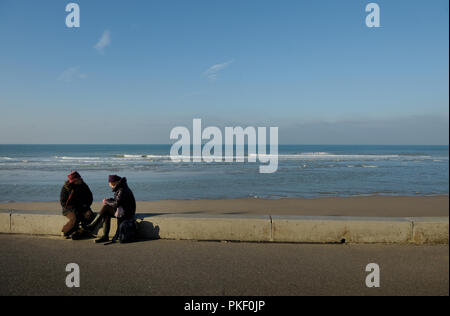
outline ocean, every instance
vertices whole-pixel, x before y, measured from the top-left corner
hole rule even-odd
[[[137,200],[144,201],[175,199],[180,200],[203,199],[262,198],[273,199],[291,197],[303,197],[377,195],[449,195],[449,146],[358,146],[316,145],[283,145],[279,147],[279,170],[272,174],[259,174],[260,163],[214,163],[172,162],[169,155],[171,145],[0,145],[0,202],[57,201],[62,186],[70,170],[78,170],[92,190],[97,202],[112,194],[107,184],[107,175],[112,174],[126,176]]]

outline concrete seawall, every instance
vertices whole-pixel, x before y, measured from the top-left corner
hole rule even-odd
[[[319,243],[367,243],[426,244],[449,244],[449,217],[423,218],[387,218],[365,217],[323,217],[301,216],[253,216],[219,215],[215,216],[183,215],[166,215],[138,214],[139,233],[142,238],[149,239],[169,239],[192,240],[266,242]],[[0,233],[60,236],[61,227],[67,222],[65,217],[49,212],[15,212],[2,211],[0,215]],[[116,230],[116,221],[112,219],[111,236]]]

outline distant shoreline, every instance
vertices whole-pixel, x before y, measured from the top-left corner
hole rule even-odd
[[[336,197],[267,199],[253,198],[209,200],[177,200],[137,201],[138,213],[169,214],[194,214],[259,215],[288,215],[311,216],[350,216],[373,217],[434,217],[449,216],[449,195],[417,196],[391,196],[372,195],[368,196]],[[10,203],[0,203],[0,211],[12,210],[33,211],[61,212],[61,208],[58,202],[14,202]],[[98,211],[101,206],[100,202],[95,202],[92,207],[94,211]]]

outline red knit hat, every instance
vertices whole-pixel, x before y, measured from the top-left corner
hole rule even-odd
[[[68,176],[68,179],[70,183],[72,183],[76,180],[81,178],[80,174],[76,171],[72,171]]]

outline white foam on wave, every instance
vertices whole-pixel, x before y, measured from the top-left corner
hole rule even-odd
[[[331,155],[330,153],[326,152],[304,152],[306,153],[301,153],[301,155],[312,156],[322,156]]]
[[[319,153],[301,153],[299,154],[280,154],[277,156],[281,159],[288,159],[311,160],[315,159],[320,160],[332,159],[341,160],[385,160],[389,159],[398,160],[426,160],[435,158],[430,156],[412,156],[396,154],[389,155],[377,154],[341,154]],[[270,155],[266,155],[264,156],[270,157]]]
[[[125,154],[123,155],[116,155],[116,157],[121,158],[146,158],[146,155],[135,155]]]
[[[317,154],[311,153],[303,153],[299,154],[292,154],[284,155],[282,154],[278,156],[282,158],[303,159],[387,159],[400,158],[400,155],[374,155],[352,154],[337,154],[321,153]]]
[[[440,159],[448,160],[448,157],[416,156],[397,154],[384,155],[382,154],[336,154],[325,152],[303,152],[305,153],[283,154],[274,155],[269,153],[265,154],[250,154],[247,156],[237,156],[229,157],[222,155],[223,161],[234,160],[263,159],[273,159],[277,158],[280,160],[361,160],[402,160],[409,161],[426,160],[431,159],[436,162]],[[82,157],[60,156],[53,157],[65,161],[72,162],[76,161],[85,163],[94,162],[135,161],[143,160],[147,161],[168,160],[172,160],[170,155],[134,154],[116,154],[111,157]],[[203,157],[199,157],[191,155],[180,155],[175,157],[182,160],[202,160]],[[8,157],[0,157],[1,158],[7,160],[12,159]],[[374,168],[377,166],[368,166],[365,168]]]
[[[139,155],[131,154],[117,154],[119,155],[114,155],[115,159],[137,159],[156,158],[170,158],[170,155],[151,155],[143,154]]]
[[[389,155],[367,154],[334,154],[326,152],[304,152],[306,153],[290,154],[281,154],[275,155],[267,153],[268,154],[250,154],[247,156],[236,156],[230,157],[222,155],[223,160],[234,159],[263,158],[267,159],[274,158],[289,160],[312,160],[316,159],[321,160],[331,159],[340,160],[381,160],[386,159],[423,160],[436,158],[431,156],[412,156],[396,154]],[[114,155],[113,160],[126,159],[171,159],[171,155],[136,155],[124,154],[122,155]],[[193,156],[193,155],[187,156],[180,155],[175,157],[179,159],[202,159],[202,157]]]
[[[88,161],[95,160],[99,160],[102,158],[98,157],[78,157],[62,156],[55,156],[56,159],[67,160],[90,160]]]
[[[348,168],[378,168],[378,166],[376,165],[347,165]]]

